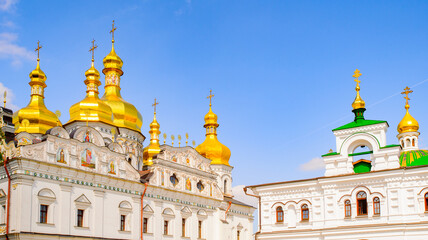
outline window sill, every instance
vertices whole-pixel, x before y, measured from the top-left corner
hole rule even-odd
[[[274,224],[280,225],[284,224],[284,222],[277,222]]]
[[[52,223],[43,223],[37,222],[36,224],[40,226],[46,226],[53,227],[56,225]]]
[[[361,218],[359,219],[364,218],[368,218],[368,214],[363,214],[365,215],[357,215],[356,218]]]
[[[145,232],[144,231],[143,235],[152,236],[153,236],[153,233]]]
[[[165,235],[164,233],[163,237],[172,238],[174,236],[172,235]]]
[[[181,236],[181,239],[186,239],[186,240],[191,238],[186,236]]]
[[[375,214],[371,217],[378,218],[382,216],[379,214]]]
[[[119,233],[130,234],[131,232],[132,231],[124,230],[118,230]]]
[[[88,230],[89,230],[89,227],[86,227],[74,226],[75,229]]]

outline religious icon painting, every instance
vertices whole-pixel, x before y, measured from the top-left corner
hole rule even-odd
[[[57,153],[56,155],[56,159],[58,163],[68,163],[65,160],[65,154],[64,149],[60,148]]]
[[[95,156],[94,158],[92,151],[90,149],[86,149],[82,152],[81,157],[81,165],[85,167],[94,168],[95,168]]]
[[[197,184],[197,187],[200,192],[202,192],[204,190],[204,186],[200,180]]]
[[[190,178],[187,178],[186,181],[186,190],[187,190],[191,191],[192,189],[191,181]]]
[[[86,142],[90,142],[91,144],[92,140],[92,135],[90,131],[88,130],[87,130],[84,135],[84,137],[83,141]]]
[[[186,160],[186,164],[189,165],[190,163],[190,161],[188,157]]]
[[[116,174],[114,161],[111,161],[109,165],[109,169],[108,173],[111,174]]]
[[[177,157],[174,156],[172,159],[173,162],[177,162]]]
[[[18,140],[18,146],[20,146],[32,144],[32,141],[29,139],[25,137],[21,138]]]
[[[170,175],[170,180],[174,187],[178,184],[179,180],[177,178],[175,174],[174,173],[171,177]]]

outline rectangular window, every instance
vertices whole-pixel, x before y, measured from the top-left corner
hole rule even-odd
[[[40,205],[40,223],[47,223],[48,209],[48,205],[42,205],[44,204]]]
[[[237,234],[237,240],[240,240],[240,231],[238,229]]]
[[[186,235],[186,230],[185,232],[186,228],[186,219],[184,218],[182,218],[182,237],[185,237]]]
[[[198,221],[198,238],[201,239],[202,237],[202,221]]]
[[[168,225],[169,223],[166,219],[164,222],[164,235],[168,235]]]
[[[121,215],[120,218],[120,231],[124,231],[126,230],[125,225],[126,221],[126,217],[125,215]]]
[[[80,209],[79,209],[77,211],[77,226],[79,227],[83,227],[83,222],[84,210]]]
[[[358,209],[358,215],[367,215],[367,200],[365,199],[359,199],[358,201],[357,199]]]
[[[147,233],[148,231],[148,218],[143,218],[143,233]]]

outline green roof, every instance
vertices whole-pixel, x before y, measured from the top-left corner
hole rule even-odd
[[[371,125],[383,123],[387,123],[387,121],[375,120],[369,120],[361,119],[357,119],[357,120],[344,125],[334,129],[331,131],[334,131],[346,129],[354,128],[358,127]]]
[[[322,155],[322,157],[327,156],[335,155],[339,155],[339,153],[335,152],[332,152]]]
[[[426,150],[413,150],[411,151],[401,152],[400,157],[400,166],[403,167],[413,166],[428,165],[428,151]]]

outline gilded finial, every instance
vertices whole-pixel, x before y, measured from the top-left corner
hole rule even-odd
[[[210,95],[206,98],[209,99],[210,99],[210,103],[209,105],[211,108],[212,104],[212,98],[215,96],[212,94],[212,90],[210,88]]]
[[[112,24],[112,28],[110,32],[112,35],[112,43],[116,42],[114,40],[114,33],[117,29],[116,27],[115,29],[114,22],[116,21],[113,20]]]
[[[181,135],[178,135],[179,144],[179,148],[181,144]]]
[[[38,41],[37,44],[37,48],[35,50],[37,53],[37,61],[41,60],[39,59],[39,55],[40,49],[43,47],[40,45],[40,41]]]
[[[186,139],[186,146],[188,146],[188,140],[189,136],[187,132],[185,135]]]
[[[155,97],[154,102],[152,105],[154,108],[154,113],[156,116],[156,106],[159,105],[159,102],[156,101],[156,99]]]
[[[166,144],[167,134],[165,132],[163,135],[164,140],[164,144]]]
[[[406,103],[405,108],[408,110],[410,106],[409,107],[409,102],[410,98],[408,97],[409,93],[411,93],[414,91],[410,90],[410,89],[407,85],[406,88],[403,90],[405,91],[400,94],[405,94],[404,100],[405,99],[406,99]]]
[[[193,149],[194,148],[195,148],[196,143],[195,140],[192,140]]]
[[[406,101],[405,107],[406,111],[405,115],[398,125],[397,130],[400,134],[406,132],[417,132],[419,128],[419,124],[418,124],[417,120],[410,115],[409,110],[410,106],[409,103],[410,97],[409,99],[409,94],[413,92],[410,88],[406,86],[404,90],[401,94],[405,95],[404,98]]]
[[[174,142],[173,142],[175,138],[174,135],[171,135],[172,145],[173,147]]]
[[[360,89],[359,83],[361,82],[359,79],[360,76],[362,75],[358,69],[356,69],[353,76],[355,78],[354,80],[356,83],[356,89],[355,87],[356,93],[356,97],[353,103],[352,104],[353,109],[356,109],[365,108],[365,103],[361,98],[359,93]]]
[[[60,124],[60,120],[59,119],[61,115],[61,113],[58,109],[57,111],[56,109],[55,114],[57,117],[57,126],[61,125]]]
[[[5,89],[4,94],[4,108],[6,108],[6,102],[7,92]]]
[[[92,42],[92,46],[89,51],[90,52],[92,52],[92,64],[94,61],[94,52],[95,50],[98,46],[94,44],[95,40],[93,38]]]

